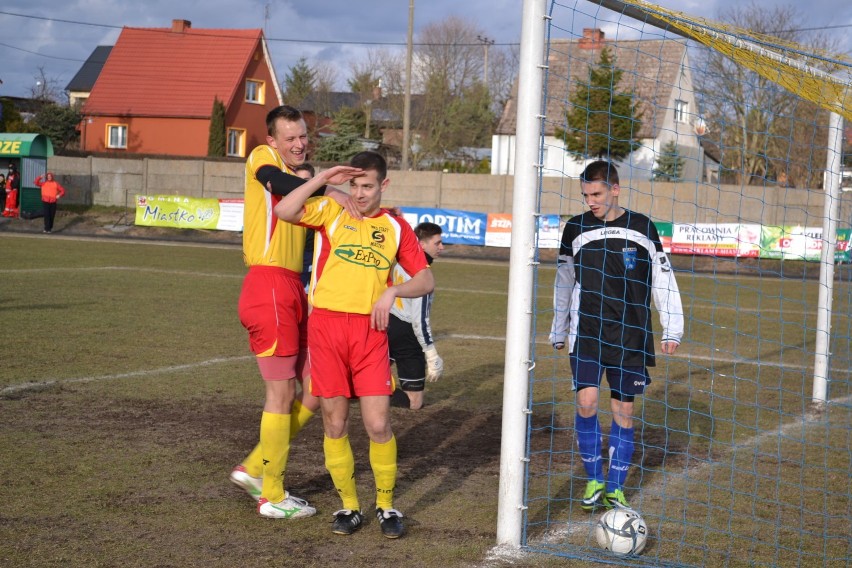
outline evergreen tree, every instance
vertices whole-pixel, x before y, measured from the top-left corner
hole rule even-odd
[[[348,107],[344,107],[332,115],[334,134],[320,140],[314,160],[341,163],[346,162],[357,153],[364,150],[359,138],[363,127],[359,126],[358,111]]]
[[[2,116],[0,119],[0,132],[19,133],[25,133],[29,131],[20,113],[12,100],[3,97],[0,101],[0,105],[2,105]]]
[[[578,158],[595,157],[601,158],[622,159],[639,146],[638,132],[641,125],[641,114],[632,92],[621,92],[616,90],[624,72],[615,66],[615,61],[608,48],[603,48],[597,64],[589,66],[589,77],[588,82],[578,84],[574,93],[570,96],[569,105],[566,111],[567,130],[556,129],[555,135],[564,140],[567,151],[575,154]]]
[[[207,157],[222,157],[226,155],[226,139],[225,108],[224,103],[217,98],[219,97],[214,97],[214,99],[209,130]]]
[[[673,140],[666,143],[662,148],[656,163],[656,167],[652,170],[652,179],[658,181],[668,181],[675,182],[680,180],[682,175],[685,160],[679,155],[677,143]]]
[[[79,112],[71,107],[52,103],[48,103],[43,105],[33,118],[31,126],[35,131],[48,137],[56,149],[63,149],[69,147],[76,147],[79,137],[78,127],[81,118]]]
[[[302,103],[314,90],[316,79],[316,71],[309,65],[303,56],[288,72],[283,81],[284,99],[286,104],[298,108]]]

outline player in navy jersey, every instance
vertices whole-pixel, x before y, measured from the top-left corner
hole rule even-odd
[[[653,222],[645,215],[625,209],[617,204],[620,191],[618,172],[609,161],[595,161],[586,167],[580,178],[583,198],[590,211],[572,218],[566,223],[560,247],[554,293],[554,317],[549,339],[554,348],[560,350],[568,347],[577,407],[575,425],[581,458],[589,478],[581,506],[589,512],[598,507],[629,507],[623,489],[634,450],[633,408],[635,399],[651,381],[647,368],[656,366],[650,303],[652,298],[661,318],[662,332],[660,347],[663,354],[672,355],[679,345],[684,331],[683,309],[675,277]],[[609,437],[609,469],[605,480],[601,455],[602,430],[597,417],[600,383],[605,371],[610,388],[613,419]]]

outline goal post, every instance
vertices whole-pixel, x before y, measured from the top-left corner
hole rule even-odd
[[[501,126],[514,170],[496,544],[584,560],[612,561],[593,539],[596,516],[579,505],[588,478],[573,425],[577,411],[567,354],[553,350],[547,336],[553,314],[554,265],[565,220],[587,210],[579,194],[579,171],[614,148],[630,148],[614,159],[622,181],[619,205],[648,215],[656,225],[681,290],[686,326],[684,343],[675,355],[658,354],[650,386],[635,402],[636,449],[622,488],[649,526],[649,547],[630,565],[830,565],[850,556],[846,513],[852,504],[848,481],[852,441],[852,270],[836,262],[852,263],[852,194],[842,191],[844,120],[852,120],[852,60],[744,29],[683,14],[640,0],[593,0],[565,3],[554,0],[523,0],[518,93],[503,116],[513,118],[508,128]],[[725,72],[698,58],[709,53],[755,82],[744,93],[746,111],[725,115],[732,94],[723,88],[701,91],[692,77]],[[603,462],[612,457],[609,390],[602,382],[599,408]],[[750,97],[763,90],[792,93],[786,107]],[[708,116],[700,107],[724,102]],[[657,343],[660,338],[658,313],[653,313]],[[603,139],[606,149],[589,148]],[[746,113],[759,115],[747,125]]]
[[[524,504],[523,500],[529,389],[529,373],[532,363],[530,351],[533,297],[534,261],[536,257],[536,200],[541,172],[539,159],[545,30],[546,24],[546,0],[524,0],[523,6],[519,74],[519,87],[517,103],[517,137],[512,209],[513,217],[508,295],[499,491],[497,525],[497,544],[520,547]]]

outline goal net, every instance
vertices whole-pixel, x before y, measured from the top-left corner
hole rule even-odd
[[[849,268],[852,207],[852,164],[847,154],[852,136],[841,120],[852,121],[852,63],[815,39],[809,43],[793,30],[777,30],[777,20],[744,11],[740,23],[711,22],[637,0],[548,2],[538,172],[537,218],[522,538],[526,550],[589,560],[616,561],[595,542],[594,526],[604,509],[589,513],[580,506],[589,477],[578,448],[577,408],[567,350],[554,351],[548,338],[556,311],[553,300],[562,231],[568,219],[587,211],[578,177],[589,162],[610,159],[620,174],[619,205],[652,219],[677,279],[685,321],[683,341],[674,355],[661,354],[660,314],[652,309],[656,366],[648,368],[652,382],[634,402],[634,450],[623,489],[630,506],[641,514],[649,529],[648,543],[640,557],[616,560],[629,565],[746,566],[845,566],[852,554],[849,523],[852,516],[852,359],[852,272]],[[607,377],[601,383],[598,416],[604,477],[609,476],[612,415]],[[512,156],[515,110],[507,107],[493,144]],[[765,21],[764,29],[740,25],[750,21]],[[632,302],[631,298],[607,298],[603,301]],[[514,174],[511,157],[503,167]]]

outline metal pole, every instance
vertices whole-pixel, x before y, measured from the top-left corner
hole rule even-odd
[[[540,179],[539,154],[543,77],[546,0],[524,0],[523,7],[516,136],[517,146],[515,157],[512,215],[513,219],[511,242],[503,400],[502,431],[497,528],[497,543],[520,547],[524,506],[524,487],[529,386],[528,377],[532,365],[530,352],[532,317],[536,224],[535,209],[537,188]]]
[[[813,402],[818,405],[822,405],[826,402],[830,349],[831,324],[835,263],[836,233],[840,208],[840,193],[843,119],[839,114],[832,113],[829,120],[827,161],[824,182],[825,191],[824,200],[824,212],[817,315],[814,373],[812,392]]]
[[[414,15],[414,10],[415,4],[414,0],[410,0],[409,9],[409,16],[407,36],[407,44],[404,101],[401,165],[401,169],[406,172],[409,168],[410,126],[411,91],[412,69],[413,39]]]
[[[484,55],[483,78],[483,82],[487,87],[488,81],[488,59],[489,47],[495,43],[495,40],[489,38],[481,35],[477,35],[477,40],[483,44],[484,48]]]

